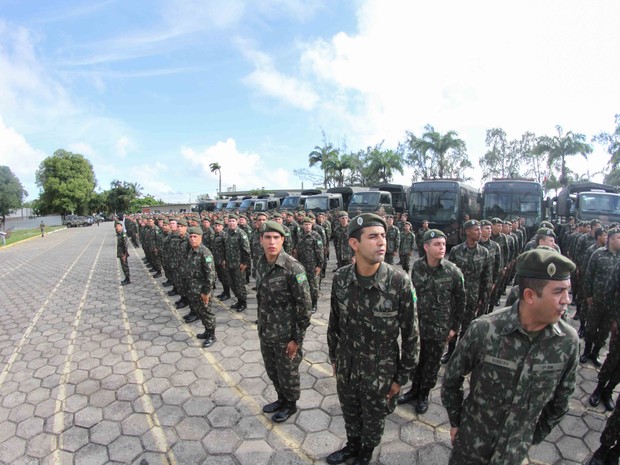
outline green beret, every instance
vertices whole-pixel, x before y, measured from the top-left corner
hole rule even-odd
[[[543,228],[538,229],[536,234],[538,235],[556,238],[556,236],[553,230],[553,229],[543,227]]]
[[[194,234],[202,236],[203,234],[203,230],[199,227],[190,227],[188,230],[188,234]]]
[[[591,227],[593,227],[597,224],[602,224],[600,220],[598,219],[592,219],[589,223]]]
[[[163,222],[164,225],[169,225],[170,223],[171,222],[167,219],[164,219]]]
[[[372,213],[365,213],[357,216],[353,218],[350,222],[347,227],[347,231],[349,238],[356,231],[363,228],[373,226],[382,226],[387,232],[387,225],[384,219],[377,215]]]
[[[278,233],[282,236],[285,236],[285,232],[283,227],[278,222],[274,221],[267,221],[262,225],[261,229],[261,233],[270,232],[274,232]]]
[[[436,229],[430,229],[424,233],[423,238],[423,242],[425,242],[438,238],[442,238],[446,239],[446,236],[443,231]]]
[[[404,225],[410,225],[408,226],[412,227],[412,224],[410,222],[406,221],[405,220]]]
[[[523,253],[517,258],[517,269],[516,274],[518,277],[548,280],[565,280],[570,279],[570,274],[576,267],[574,263],[569,259],[554,251],[537,248]]]
[[[497,217],[495,217],[491,219],[491,223],[494,224],[503,224],[503,220]]]
[[[224,225],[224,222],[222,220],[218,219],[214,221],[214,224],[216,225],[220,224],[218,225]]]
[[[480,225],[483,226],[491,226],[492,224],[493,223],[489,220],[484,219],[486,220],[481,220]]]
[[[201,221],[207,221],[211,222],[211,219],[209,217],[205,216],[201,218]]]
[[[618,234],[620,233],[620,229],[616,228],[612,228],[607,231],[608,237],[609,238],[613,235]]]
[[[551,222],[547,221],[542,221],[539,226],[539,228],[545,228],[554,229],[554,225]]]
[[[117,220],[114,221],[114,226],[119,225],[121,225],[122,227],[123,223],[121,221]]]
[[[309,211],[306,217],[308,218],[315,219],[315,217],[314,213],[310,212]]]
[[[340,218],[346,218],[344,217],[348,218],[348,213],[346,211],[342,211],[338,213],[337,217]]]
[[[313,222],[311,217],[309,216],[307,216],[303,218],[302,223],[308,223],[312,224]]]
[[[274,218],[283,218],[283,217],[279,212],[278,214],[277,212],[273,214],[272,217],[272,218],[276,219]]]
[[[231,213],[231,214],[228,215],[228,219],[234,219],[238,221],[239,217],[236,215]]]
[[[474,219],[464,222],[462,226],[464,230],[477,226],[480,226],[480,222]]]
[[[269,218],[268,217],[267,213],[263,212],[259,212],[255,214],[255,218],[258,218],[260,216],[264,216],[265,218]]]
[[[184,218],[182,218],[177,220],[177,224],[180,226],[184,226],[187,227],[188,225],[187,220]]]

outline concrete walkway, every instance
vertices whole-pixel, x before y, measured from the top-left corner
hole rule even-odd
[[[71,229],[0,250],[0,464],[190,464],[285,465],[323,463],[326,455],[342,446],[346,435],[327,354],[326,334],[333,263],[329,264],[319,305],[304,343],[305,356],[301,368],[302,393],[299,412],[284,424],[274,425],[260,409],[276,396],[263,368],[255,324],[256,298],[250,290],[249,311],[239,314],[216,301],[217,341],[211,349],[203,349],[194,335],[202,330],[197,323],[186,325],[171,299],[141,263],[142,250],[131,251],[130,264],[132,284],[122,288],[113,228],[107,223],[97,227]],[[387,420],[382,445],[375,452],[373,463],[386,465],[417,464],[445,464],[449,455],[449,425],[436,386],[428,412],[418,418],[412,406],[400,406]],[[595,386],[597,372],[590,364],[579,368],[578,383],[569,414],[542,445],[531,449],[529,463],[560,464],[585,463],[597,445],[607,417],[601,407],[592,410],[586,401]]]

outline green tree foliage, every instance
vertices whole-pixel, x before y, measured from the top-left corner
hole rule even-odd
[[[479,163],[482,170],[482,179],[487,180],[494,178],[519,178],[521,175],[520,170],[521,158],[516,141],[508,141],[504,130],[500,128],[494,128],[486,131],[486,136],[485,143],[489,150],[479,159]]]
[[[41,163],[36,173],[36,182],[41,190],[40,199],[41,207],[43,212],[77,213],[84,214],[88,213],[89,202],[96,185],[95,175],[91,163],[82,155],[59,149],[51,156],[44,159]]]
[[[382,147],[383,142],[377,145],[369,152],[364,160],[364,168],[366,184],[368,186],[381,183],[390,183],[396,171],[403,175],[403,159],[400,153],[393,150],[384,150]]]
[[[2,220],[2,226],[5,222],[6,215],[10,214],[22,205],[24,199],[28,194],[17,177],[14,174],[8,166],[0,166],[0,213]]]
[[[414,169],[413,179],[418,180],[452,178],[460,178],[465,179],[465,171],[473,167],[467,156],[466,145],[464,141],[459,138],[457,131],[449,131],[444,134],[439,133],[430,125],[426,125],[424,134],[420,137],[408,131],[406,141],[399,146],[399,150],[404,156],[405,163]]]
[[[593,137],[591,141],[605,146],[610,158],[608,163],[609,173],[606,174],[605,179],[605,184],[620,185],[620,114],[615,114],[615,130],[611,133],[605,133],[603,132]]]
[[[325,188],[327,188],[329,180],[328,172],[329,164],[339,157],[339,150],[333,147],[331,143],[327,141],[325,134],[323,132],[323,146],[315,146],[313,150],[308,155],[308,161],[309,167],[319,165],[323,172],[323,183]]]
[[[108,190],[103,192],[94,192],[90,199],[89,204],[89,213],[110,213],[108,198]]]
[[[134,201],[141,196],[142,188],[138,183],[115,180],[111,181],[111,188],[107,192],[107,200],[110,212],[119,213],[125,213],[130,212],[130,209]]]
[[[221,166],[218,162],[214,162],[209,165],[209,167],[211,172],[213,173],[218,172],[219,176],[218,193],[218,194],[221,193]]]
[[[550,170],[557,170],[559,164],[559,171],[560,175],[558,179],[561,185],[565,186],[569,183],[569,179],[566,164],[566,156],[582,155],[585,159],[592,152],[592,148],[586,141],[585,135],[568,131],[565,135],[562,127],[558,125],[556,128],[558,134],[552,137],[548,136],[542,136],[538,138],[536,144],[533,148],[532,152],[537,155],[546,155],[548,166]]]
[[[166,203],[161,199],[157,199],[149,194],[144,195],[146,196],[141,197],[137,197],[132,200],[128,209],[126,212],[131,213],[138,213],[142,211],[142,207],[152,206],[165,205]]]

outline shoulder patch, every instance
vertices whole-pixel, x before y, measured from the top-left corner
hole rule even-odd
[[[417,296],[416,291],[414,287],[412,287],[412,296],[414,304],[417,303]]]
[[[307,277],[305,272],[299,274],[297,274],[296,277],[297,282],[301,284],[302,283],[306,281],[307,281]]]
[[[213,261],[213,257],[210,255],[206,257],[205,258],[205,262],[207,263],[211,263]]]
[[[320,240],[317,240],[318,245],[322,246],[323,244],[322,240],[318,239]]]

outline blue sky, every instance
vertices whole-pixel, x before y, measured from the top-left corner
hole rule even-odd
[[[478,158],[484,153],[485,129],[500,126],[514,139],[526,131],[552,135],[556,124],[588,136],[613,129],[614,113],[620,113],[620,27],[620,2],[563,0],[506,2],[486,1],[447,1],[437,2],[374,0],[341,1],[283,0],[246,1],[172,0],[42,1],[0,0],[0,164],[9,166],[29,191],[31,199],[38,195],[34,174],[41,160],[60,148],[85,155],[93,164],[100,188],[107,189],[113,179],[138,182],[146,192],[173,203],[217,190],[217,178],[207,167],[213,161],[222,164],[222,186],[249,189],[260,187],[297,188],[303,182],[292,171],[307,166],[307,154],[322,141],[322,130],[337,147],[345,141],[349,151],[385,141],[385,147],[395,147],[408,130],[419,135],[428,122],[441,132],[455,129],[465,141],[475,168],[469,175],[479,180]],[[588,162],[573,158],[568,165],[580,173],[601,171],[609,156],[598,146]],[[409,172],[395,181],[409,183]]]

